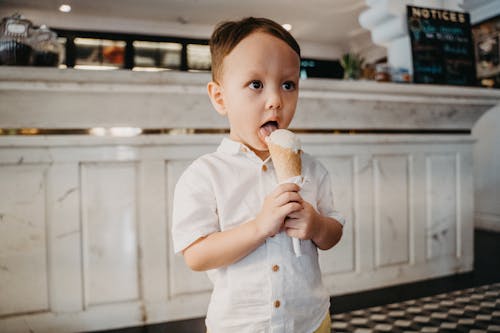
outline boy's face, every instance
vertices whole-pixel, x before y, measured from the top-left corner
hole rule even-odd
[[[259,157],[264,158],[268,156],[268,149],[264,139],[273,129],[288,127],[295,113],[298,95],[298,87],[300,71],[300,60],[298,55],[290,46],[280,39],[264,32],[254,32],[242,40],[223,60],[221,77],[219,84],[213,82],[209,83],[208,89],[212,102],[219,113],[228,116],[230,127],[230,138],[246,145],[254,151]]]

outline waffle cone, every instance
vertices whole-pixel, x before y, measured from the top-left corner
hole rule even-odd
[[[271,143],[268,146],[277,177],[280,183],[288,179],[293,177],[300,176],[302,172],[301,161],[301,151],[295,151],[289,148],[287,148]]]

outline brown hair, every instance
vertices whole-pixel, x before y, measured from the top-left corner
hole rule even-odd
[[[216,27],[209,41],[211,56],[211,68],[213,81],[217,82],[221,75],[223,59],[235,48],[238,43],[253,32],[260,31],[270,34],[284,41],[300,56],[300,48],[297,42],[292,35],[279,24],[267,18],[260,18],[249,17],[236,21],[227,21],[219,23]]]

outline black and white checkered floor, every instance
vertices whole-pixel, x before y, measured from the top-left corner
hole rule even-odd
[[[370,333],[387,332],[400,333],[421,332],[436,333],[467,332],[471,333],[500,332],[500,283],[497,283],[417,299],[338,314],[332,315],[332,332],[339,333],[347,332],[360,333]]]

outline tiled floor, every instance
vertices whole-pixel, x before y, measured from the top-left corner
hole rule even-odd
[[[426,332],[446,333],[459,332],[481,333],[492,332],[500,332],[500,283],[496,283],[415,299],[383,306],[379,306],[333,315],[332,322],[332,327],[336,333],[345,333],[349,332],[360,333],[391,332],[395,333]]]
[[[348,295],[338,296],[332,300],[333,326],[336,333],[347,332],[363,333],[378,332],[467,332],[471,333],[492,332],[500,332],[500,283],[500,233],[475,230],[475,260],[473,272],[454,276]],[[196,319],[115,330],[104,331],[110,333],[205,333],[204,319]]]

